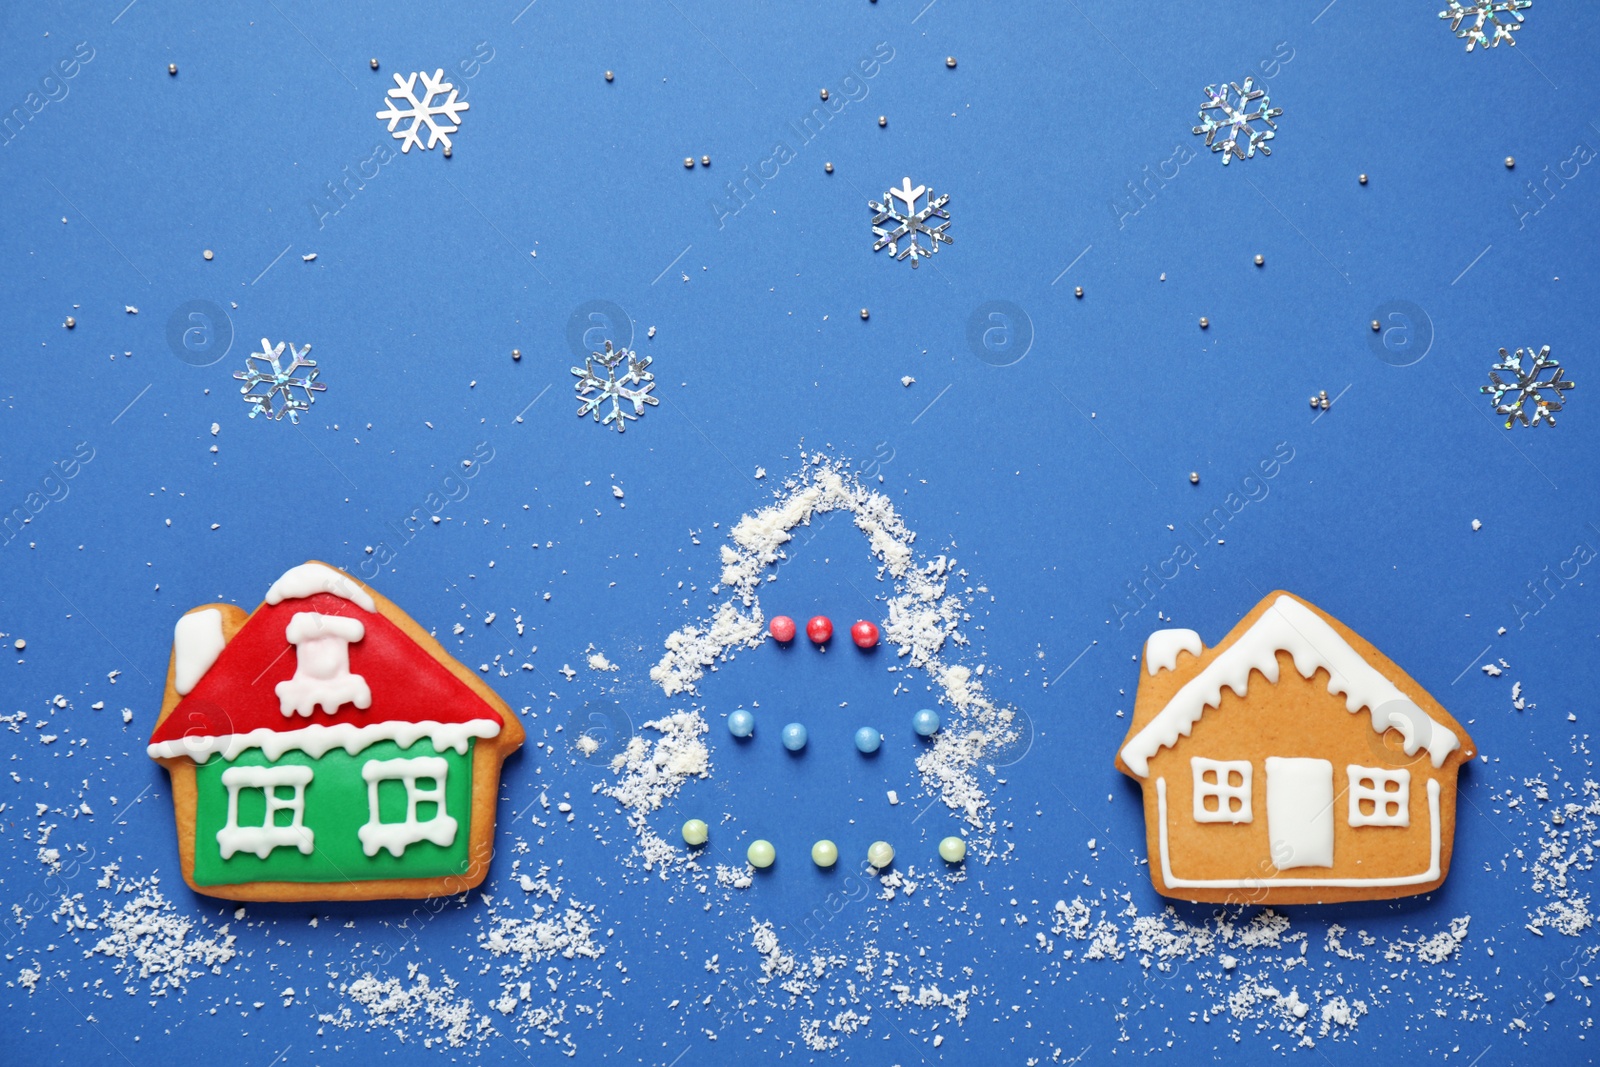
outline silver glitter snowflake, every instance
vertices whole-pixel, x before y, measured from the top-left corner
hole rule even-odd
[[[1502,40],[1515,47],[1513,33],[1525,19],[1519,12],[1532,6],[1532,0],[1480,0],[1464,3],[1448,0],[1448,8],[1438,13],[1440,18],[1450,20],[1450,28],[1457,37],[1468,41],[1466,51],[1470,53],[1476,47],[1489,48],[1498,46]]]
[[[442,142],[448,156],[452,143],[448,135],[459,130],[460,112],[470,108],[467,102],[457,100],[457,91],[451,83],[444,81],[444,71],[439,67],[431,77],[424,72],[414,72],[404,79],[398,74],[394,75],[396,86],[388,90],[386,109],[375,114],[377,118],[386,119],[391,136],[401,141],[402,153],[408,153],[412,145],[430,150]],[[420,100],[415,93],[415,83],[420,75],[424,91]],[[428,136],[427,144],[423,144],[419,131],[425,126]],[[447,91],[450,95],[441,103],[436,103],[435,98]],[[408,117],[411,121],[407,127],[397,130],[397,125]],[[408,106],[401,108],[396,106],[396,101],[402,101]]]
[[[1499,351],[1501,361],[1493,366],[1489,374],[1492,385],[1480,387],[1480,392],[1491,396],[1497,413],[1508,416],[1504,425],[1508,429],[1518,420],[1525,426],[1537,426],[1543,420],[1555,426],[1554,412],[1562,410],[1561,394],[1576,384],[1563,379],[1564,371],[1558,361],[1549,356],[1550,348],[1546,345],[1535,355],[1530,347],[1509,355],[1503,347]],[[1496,371],[1507,371],[1514,377],[1512,381],[1503,381]],[[1546,380],[1542,376],[1549,368],[1555,372]],[[1528,414],[1529,408],[1532,412],[1531,422]]]
[[[326,391],[326,386],[316,381],[318,374],[316,362],[305,358],[311,349],[310,343],[298,350],[287,344],[292,361],[285,368],[282,358],[287,345],[281,341],[274,347],[263,337],[262,351],[248,355],[246,370],[234,373],[233,377],[245,383],[240,389],[244,401],[252,405],[249,418],[264,415],[275,422],[287,416],[292,423],[297,424],[300,413],[307,411],[314,400],[314,393]],[[305,368],[310,372],[302,377],[296,374]],[[295,396],[294,389],[300,389],[302,396]]]
[[[912,187],[910,177],[905,177],[901,188],[890,188],[886,193],[883,202],[869,201],[869,207],[876,213],[872,220],[873,232],[878,239],[872,247],[875,252],[887,247],[896,260],[910,259],[912,268],[917,268],[919,258],[935,254],[940,243],[951,244],[952,240],[946,233],[950,217],[944,209],[950,198],[948,193],[935,198],[930,188],[920,185]],[[931,243],[925,247],[918,240],[919,235],[926,236]],[[933,218],[946,220],[932,226],[927,223]],[[922,199],[925,205],[918,210],[916,204]],[[898,200],[904,207],[896,206]]]
[[[582,368],[572,367],[572,373],[580,379],[575,383],[575,392],[580,401],[577,413],[580,418],[590,414],[601,425],[614,423],[618,432],[625,432],[625,421],[636,421],[646,405],[655,406],[660,402],[650,394],[654,387],[654,377],[647,369],[653,357],[640,357],[631,349],[615,349],[608,339],[604,344],[604,350],[591,353]],[[624,359],[628,362],[626,372],[619,378],[615,370]],[[594,371],[597,363],[607,372],[602,378]],[[601,408],[609,400],[611,409],[602,417]],[[631,413],[623,407],[624,400],[632,405]]]
[[[1206,86],[1207,103],[1199,109],[1200,125],[1193,127],[1193,134],[1206,136],[1206,145],[1214,152],[1223,152],[1223,164],[1228,165],[1233,157],[1242,159],[1253,157],[1258,148],[1263,155],[1270,156],[1271,151],[1265,142],[1275,138],[1276,124],[1271,120],[1283,114],[1283,109],[1272,107],[1264,90],[1253,88],[1253,79],[1247,77],[1242,86],[1236,83],[1224,83],[1220,90],[1213,86]],[[1263,123],[1271,129],[1261,130],[1251,126],[1252,121]],[[1221,112],[1218,116],[1207,115],[1209,111]],[[1241,137],[1246,141],[1244,148],[1239,144]],[[1255,111],[1251,111],[1250,106],[1258,101]],[[1218,142],[1219,134],[1227,138]]]

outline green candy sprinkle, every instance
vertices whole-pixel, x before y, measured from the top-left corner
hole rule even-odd
[[[812,846],[811,855],[814,863],[819,867],[826,868],[834,866],[838,858],[838,848],[832,841],[824,839],[818,841]]]
[[[946,862],[954,864],[960,863],[964,860],[967,848],[966,843],[961,837],[951,836],[943,839],[939,845],[939,853]]]
[[[776,855],[774,846],[768,841],[763,839],[752,842],[747,851],[747,861],[755,868],[768,868],[775,862]]]
[[[893,862],[895,851],[889,843],[884,841],[877,841],[869,846],[867,853],[868,863],[873,867],[881,870],[887,867]]]
[[[701,819],[690,819],[683,824],[681,831],[683,841],[688,845],[694,847],[704,845],[708,838],[708,825]]]

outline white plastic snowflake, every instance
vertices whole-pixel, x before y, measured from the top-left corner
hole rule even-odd
[[[618,432],[625,432],[625,421],[636,421],[646,405],[655,406],[659,404],[658,399],[650,394],[654,387],[654,377],[647,369],[653,357],[640,357],[631,349],[615,349],[608,339],[604,344],[604,350],[591,353],[583,368],[573,367],[571,372],[580,379],[575,383],[575,390],[580,402],[577,413],[580,418],[589,415],[602,424],[614,423]],[[616,374],[616,369],[625,357],[628,367],[620,379]],[[595,373],[596,362],[607,371],[604,379]],[[606,400],[610,400],[610,411],[602,416],[601,409]],[[632,404],[632,413],[623,408],[624,400]]]
[[[318,374],[316,362],[305,358],[311,349],[310,343],[298,350],[288,344],[292,360],[287,368],[281,363],[286,343],[281,341],[274,347],[263,337],[261,352],[249,354],[245,371],[234,373],[233,377],[245,383],[240,390],[243,399],[252,406],[248,417],[263,415],[276,422],[286,416],[296,425],[300,413],[307,411],[314,400],[314,393],[326,391],[326,386],[316,381]],[[303,368],[310,371],[303,378],[295,374]],[[293,389],[299,389],[304,396],[296,397]]]
[[[402,142],[402,153],[408,153],[412,145],[430,150],[442,142],[447,152],[453,145],[448,135],[459,130],[460,112],[470,108],[467,102],[457,100],[456,91],[452,84],[443,80],[444,71],[439,67],[431,77],[424,72],[413,72],[404,81],[398,73],[393,76],[397,86],[388,90],[386,110],[376,112],[376,117],[387,120],[391,135]],[[420,100],[415,93],[415,83],[420,75],[425,92]],[[429,138],[425,146],[418,132],[425,124]],[[441,103],[435,103],[435,98],[448,90],[449,96]],[[405,128],[397,130],[397,125],[406,118],[413,120]],[[398,108],[395,101],[403,101],[409,106]],[[436,116],[445,116],[441,122]]]
[[[1537,426],[1542,420],[1555,425],[1553,413],[1562,410],[1561,394],[1576,384],[1563,379],[1564,371],[1558,361],[1549,356],[1550,348],[1546,345],[1535,355],[1530,347],[1509,355],[1503,347],[1499,351],[1501,361],[1493,366],[1489,374],[1493,385],[1480,387],[1480,392],[1491,396],[1496,412],[1508,416],[1504,425],[1508,430],[1518,420],[1525,426]],[[1496,372],[1504,370],[1515,376],[1511,382],[1503,381]],[[1549,379],[1542,379],[1543,372],[1553,367],[1554,372]],[[1531,358],[1531,363],[1524,367],[1524,357]],[[1528,415],[1530,406],[1534,414],[1530,422]],[[1505,399],[1508,395],[1514,398],[1508,403]]]
[[[1199,110],[1201,125],[1193,127],[1193,134],[1206,136],[1206,145],[1214,152],[1223,152],[1223,164],[1228,165],[1233,157],[1244,159],[1253,156],[1259,148],[1263,155],[1270,156],[1271,151],[1265,142],[1275,137],[1276,124],[1271,120],[1283,114],[1283,108],[1272,108],[1264,90],[1253,89],[1253,79],[1247,77],[1242,86],[1236,83],[1225,83],[1220,90],[1208,85],[1205,90],[1208,101]],[[1250,123],[1260,121],[1271,129],[1265,130],[1254,129]],[[1218,133],[1226,134],[1226,140],[1217,142]],[[1220,116],[1208,116],[1207,111],[1220,111]],[[1260,100],[1254,112],[1249,110],[1251,104]],[[1242,135],[1247,143],[1242,149],[1239,143]]]
[[[919,258],[935,254],[940,243],[951,244],[952,240],[946,233],[950,217],[943,207],[950,199],[948,193],[935,198],[930,188],[920,185],[913,188],[907,175],[901,188],[889,188],[883,202],[869,201],[869,206],[875,213],[872,223],[874,233],[878,239],[872,247],[875,252],[887,247],[894,259],[903,260],[909,257],[913,268],[917,268]],[[924,248],[917,239],[919,235],[927,236],[932,244]],[[932,226],[927,225],[932,217],[947,220]],[[919,210],[915,204],[925,197],[924,206]],[[896,199],[903,204],[903,208],[895,206]]]
[[[1439,13],[1439,18],[1451,20],[1450,28],[1457,37],[1468,41],[1466,51],[1470,53],[1476,47],[1497,47],[1502,40],[1515,47],[1513,33],[1525,19],[1519,12],[1532,6],[1532,0],[1478,0],[1474,2],[1462,3],[1457,0],[1448,0],[1449,8]],[[1501,16],[1510,16],[1510,21],[1504,20]]]

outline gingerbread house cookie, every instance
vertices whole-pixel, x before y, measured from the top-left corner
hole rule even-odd
[[[1399,667],[1342,623],[1290,593],[1274,592],[1261,601],[1218,645],[1207,649],[1193,630],[1154,632],[1146,644],[1133,720],[1115,765],[1142,785],[1152,881],[1160,894],[1193,901],[1241,904],[1299,904],[1399,897],[1429,892],[1445,881],[1451,858],[1458,769],[1475,756],[1473,742],[1458,722]]]
[[[479,885],[489,869],[501,762],[521,745],[525,732],[512,709],[399,608],[357,580],[323,563],[307,562],[279,577],[254,613],[226,604],[203,605],[185,614],[176,624],[163,708],[147,749],[171,774],[183,876],[197,892],[239,900],[313,900],[423,897],[458,893]]]

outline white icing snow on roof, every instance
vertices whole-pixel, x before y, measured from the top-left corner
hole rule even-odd
[[[1322,617],[1289,596],[1280,596],[1246,632],[1180,689],[1162,710],[1121,749],[1122,761],[1140,778],[1149,775],[1149,759],[1182,736],[1187,736],[1207,709],[1219,706],[1223,686],[1244,698],[1252,670],[1260,671],[1270,684],[1278,682],[1278,651],[1290,652],[1296,671],[1309,680],[1319,668],[1329,671],[1328,693],[1343,696],[1349,713],[1369,709],[1372,730],[1380,735],[1392,727],[1401,731],[1407,756],[1426,748],[1436,769],[1461,744],[1454,732],[1431,718],[1359,654]]]
[[[1203,652],[1203,643],[1198,633],[1192,629],[1175,628],[1154,631],[1146,641],[1145,654],[1148,673],[1153,676],[1164,670],[1174,669],[1179,651],[1186,651],[1197,657]]]
[[[301,599],[323,591],[339,596],[370,612],[376,612],[376,605],[369,593],[351,578],[323,564],[308,562],[295,567],[284,573],[268,590],[265,599],[269,605],[275,605],[286,599]]]
[[[192,735],[146,746],[151,759],[188,757],[203,765],[213,754],[220,754],[224,760],[231,761],[249,749],[260,748],[268,760],[276,761],[289,751],[303,752],[317,760],[335,748],[341,748],[353,756],[379,741],[393,741],[402,749],[410,748],[420,738],[428,738],[436,751],[452,748],[463,755],[470,739],[498,737],[502,724],[488,719],[476,719],[463,723],[389,721],[358,726],[347,723],[330,725],[316,724],[288,731],[260,728],[244,733],[216,735]]]
[[[221,611],[215,607],[189,612],[180,618],[174,629],[174,687],[179,695],[187,695],[216,661],[226,643],[223,633],[223,621]]]

